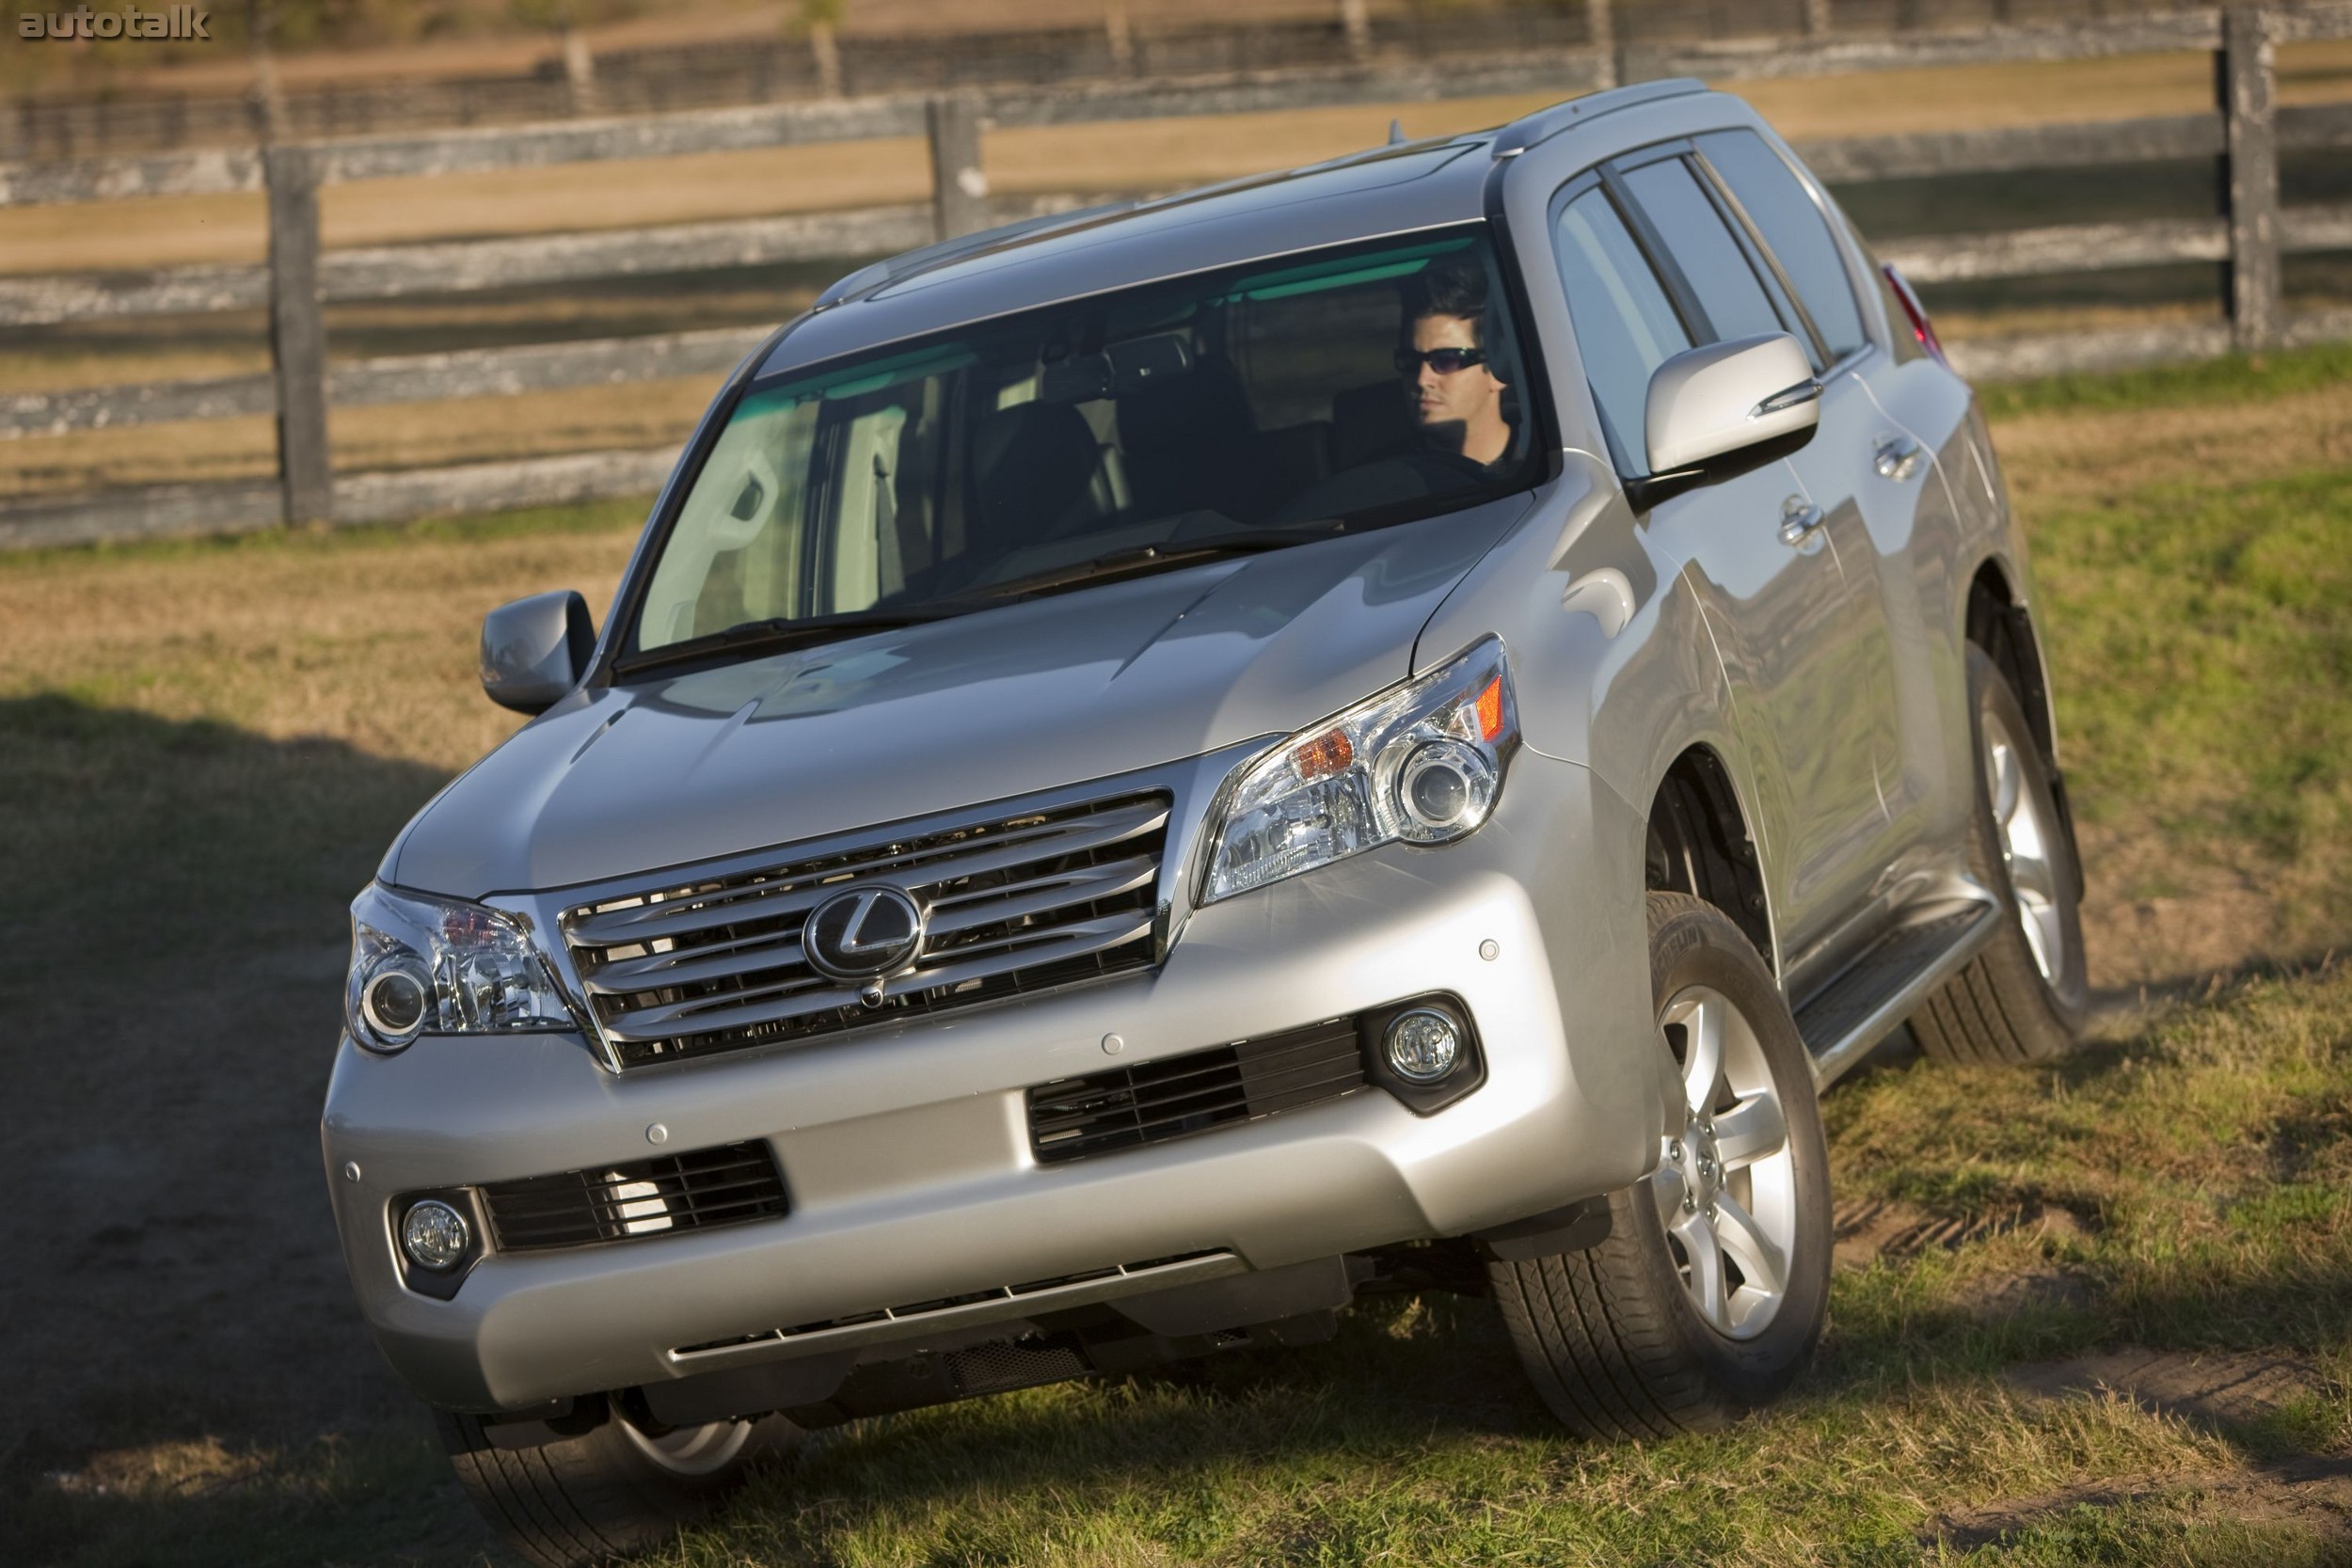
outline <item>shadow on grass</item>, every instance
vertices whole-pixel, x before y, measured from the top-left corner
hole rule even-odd
[[[2124,1017],[2156,1004],[2177,1004],[2207,1001],[2253,981],[2299,979],[2326,973],[2341,960],[2344,949],[2338,944],[2322,943],[2286,954],[2261,955],[2217,968],[2185,971],[2143,984],[2091,988],[2089,1000],[2094,1029],[2101,1019]]]
[[[172,721],[47,693],[0,703],[0,858],[9,868],[11,896],[0,910],[0,937],[14,960],[0,976],[0,988],[34,984],[48,990],[57,970],[97,970],[122,978],[126,961],[140,968],[294,934],[341,940],[341,906],[363,884],[400,825],[446,780],[436,768],[370,756],[326,738],[266,739],[212,721]]]
[[[211,721],[176,722],[50,694],[0,701],[0,1102],[9,1108],[10,1136],[0,1144],[0,1185],[18,1196],[0,1219],[0,1323],[20,1424],[0,1439],[0,1558],[73,1564],[376,1560],[381,1548],[434,1533],[366,1504],[412,1488],[430,1437],[373,1353],[350,1300],[319,1170],[315,1125],[339,1024],[347,904],[401,825],[444,781],[437,771],[322,739],[271,740]]]

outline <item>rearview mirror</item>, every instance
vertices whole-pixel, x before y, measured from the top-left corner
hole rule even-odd
[[[1659,367],[1648,383],[1645,433],[1652,474],[1633,483],[1645,493],[1632,499],[1638,510],[1691,485],[1775,458],[1802,447],[1818,425],[1820,386],[1803,349],[1791,335],[1773,333],[1708,344],[1676,355]]]
[[[485,693],[498,705],[531,716],[544,711],[575,687],[587,668],[596,641],[592,618],[580,594],[566,590],[541,594],[508,603],[491,611],[484,622],[480,653],[480,677]]]

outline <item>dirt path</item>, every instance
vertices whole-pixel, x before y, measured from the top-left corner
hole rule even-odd
[[[2290,1526],[2336,1548],[2352,1548],[2352,1456],[2306,1455],[2283,1460],[2250,1458],[2241,1467],[2168,1475],[2108,1479],[2030,1497],[2009,1497],[1942,1513],[1918,1533],[1921,1544],[1962,1552],[1999,1544],[2035,1526],[2084,1508],[2107,1511],[2162,1502],[2184,1512],[2192,1527],[2226,1522],[2236,1527]],[[2012,1367],[2003,1379],[2025,1401],[2118,1399],[2226,1439],[2239,1437],[2296,1402],[2323,1396],[2324,1383],[2314,1367],[2290,1358],[2251,1354],[2163,1353],[2128,1347],[2068,1360]]]
[[[2087,1507],[2105,1511],[2154,1502],[2185,1503],[2191,1528],[2230,1524],[2239,1527],[2293,1526],[2335,1546],[2352,1547],[2352,1459],[2306,1459],[2249,1466],[2242,1470],[2107,1481],[2028,1497],[2007,1499],[1942,1514],[1917,1536],[1921,1546],[1961,1552],[1999,1544],[2036,1525]]]
[[[2308,1360],[2276,1354],[2170,1352],[2126,1345],[2056,1361],[2012,1364],[1999,1375],[2005,1389],[2025,1403],[2114,1399],[2215,1436],[2249,1456],[2241,1467],[2101,1480],[2045,1493],[1995,1499],[1938,1513],[1916,1536],[1921,1546],[1958,1552],[1999,1544],[2037,1526],[2084,1508],[2107,1511],[2160,1503],[2185,1513],[2193,1524],[2291,1525],[2352,1548],[2352,1457],[2305,1456],[2279,1462],[2260,1458],[2261,1445],[2245,1443],[2263,1424],[2300,1402],[2331,1397],[2326,1376]],[[1836,1267],[1851,1271],[1993,1238],[2020,1235],[2058,1247],[2086,1232],[2087,1219],[2064,1208],[2033,1207],[1963,1220],[1940,1218],[1903,1203],[1847,1199],[1835,1212]],[[1973,1281],[1962,1302],[1979,1319],[2009,1318],[2026,1307],[2089,1305],[2090,1285],[2058,1265],[2004,1269]]]

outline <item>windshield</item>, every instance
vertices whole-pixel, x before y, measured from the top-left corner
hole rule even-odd
[[[1485,232],[1467,230],[1303,256],[1058,305],[749,388],[709,451],[655,562],[637,621],[635,655],[920,619],[1233,551],[1265,549],[1454,509],[1534,483],[1535,445],[1521,396],[1518,342]]]

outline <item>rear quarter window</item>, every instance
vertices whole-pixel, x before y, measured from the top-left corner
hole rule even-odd
[[[1797,323],[1783,320],[1731,230],[1683,159],[1677,157],[1643,165],[1625,173],[1625,182],[1664,245],[1666,252],[1690,285],[1715,341],[1795,330],[1803,337]]]
[[[1698,136],[1696,145],[1757,230],[1797,292],[1820,334],[1833,362],[1866,345],[1868,341],[1844,258],[1810,192],[1774,150],[1751,131],[1730,131]]]

